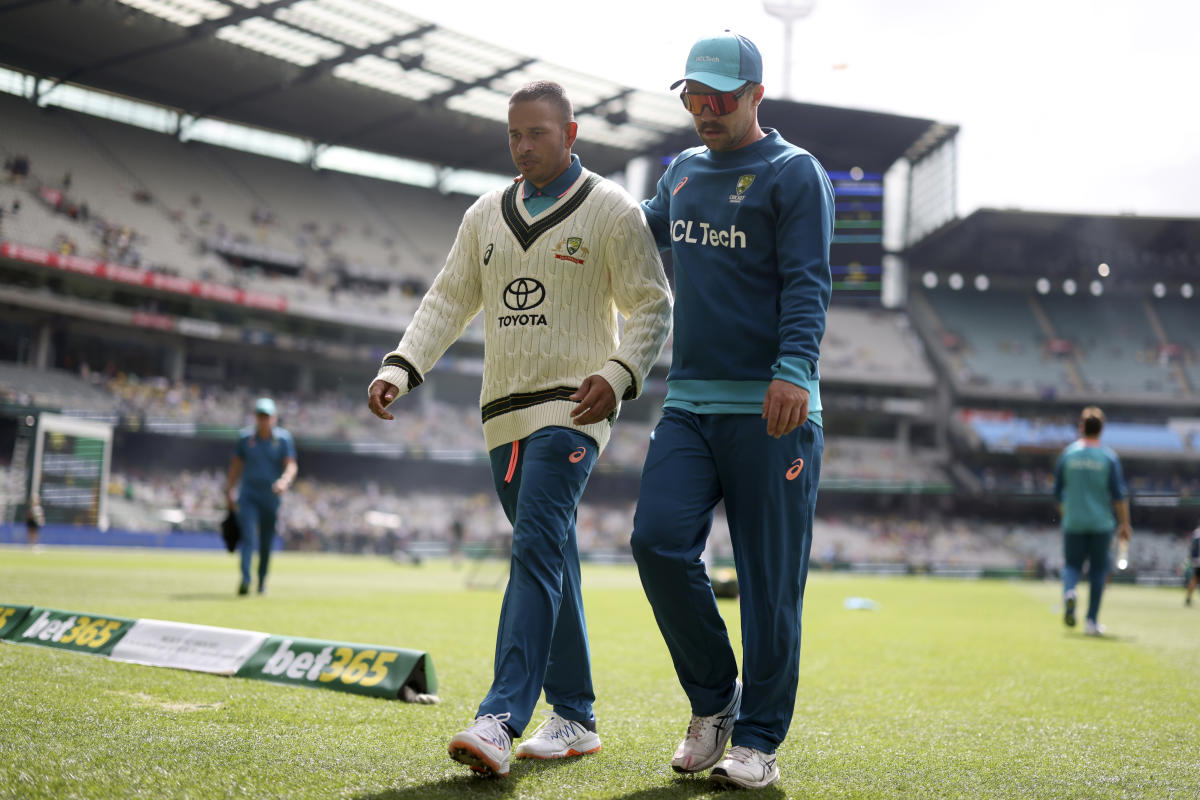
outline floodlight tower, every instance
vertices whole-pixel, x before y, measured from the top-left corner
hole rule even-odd
[[[766,12],[782,21],[784,26],[784,51],[782,96],[793,100],[791,92],[792,62],[793,26],[797,20],[807,17],[812,11],[816,4],[816,0],[764,0],[763,5]]]

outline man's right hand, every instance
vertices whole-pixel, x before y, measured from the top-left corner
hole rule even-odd
[[[376,379],[370,386],[368,404],[370,411],[376,416],[385,420],[393,420],[395,416],[385,409],[399,396],[399,387],[380,379]]]
[[[236,512],[237,510],[237,505],[233,489],[227,489],[226,494],[227,506],[228,510]]]

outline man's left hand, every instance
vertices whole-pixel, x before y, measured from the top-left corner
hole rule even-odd
[[[600,422],[608,417],[616,408],[617,400],[614,391],[606,379],[596,373],[584,379],[579,388],[569,399],[578,401],[578,405],[570,412],[574,423],[581,426]]]
[[[762,418],[767,420],[767,434],[777,439],[785,436],[804,424],[808,416],[809,392],[800,386],[780,379],[775,379],[770,383],[764,400]]]

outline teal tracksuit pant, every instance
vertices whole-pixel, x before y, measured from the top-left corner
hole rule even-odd
[[[731,701],[739,668],[701,557],[711,529],[715,505],[724,499],[735,558],[741,611],[743,658],[743,698],[731,742],[772,754],[783,740],[790,724],[798,685],[802,606],[811,546],[813,518],[823,449],[823,429],[810,421],[780,440],[766,435],[766,421],[754,414],[699,414],[667,407],[653,435],[644,467],[631,544],[643,585],[694,715],[714,715]]]
[[[595,440],[571,428],[546,427],[519,441],[493,449],[490,454],[495,489],[514,531],[510,574],[501,609],[494,661],[494,681],[477,714],[511,714],[508,724],[518,736],[527,725],[544,688],[547,702],[564,718],[582,722],[592,720],[594,699],[586,625],[582,598],[576,528],[577,507],[598,454]]]
[[[241,533],[240,550],[241,582],[249,587],[251,581],[252,559],[256,549],[259,555],[257,572],[260,589],[268,572],[270,557],[275,536],[280,497],[271,490],[270,485],[263,487],[250,486],[243,483],[239,491],[237,503],[237,515]]]

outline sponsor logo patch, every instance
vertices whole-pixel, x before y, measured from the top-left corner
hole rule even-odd
[[[747,245],[746,233],[737,229],[735,225],[731,225],[729,229],[718,229],[705,222],[696,222],[692,220],[680,220],[672,221],[671,228],[672,241],[711,246],[718,246],[734,249],[745,249]]]
[[[747,174],[739,177],[736,184],[734,194],[729,195],[729,203],[740,203],[744,200],[746,191],[750,188],[756,177],[756,174]]]
[[[569,261],[577,264],[583,264],[589,252],[588,248],[583,246],[581,237],[569,237],[564,240],[559,241],[554,248],[554,256],[556,259]]]

